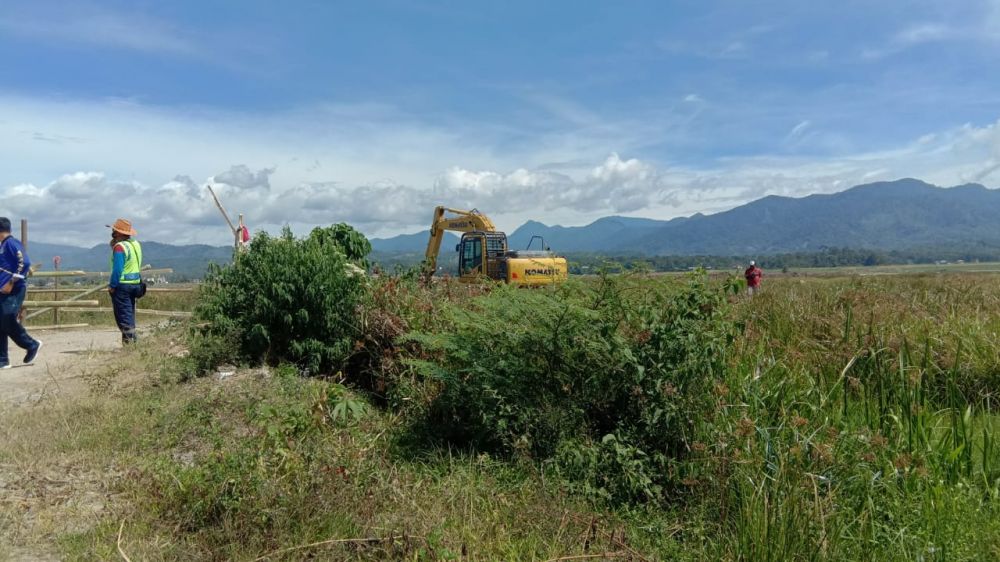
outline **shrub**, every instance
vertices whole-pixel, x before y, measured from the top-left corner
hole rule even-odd
[[[310,234],[309,240],[324,248],[337,251],[344,255],[351,262],[363,266],[367,266],[367,256],[371,253],[372,248],[368,240],[361,234],[345,223],[340,223],[326,228],[318,227],[313,229]]]
[[[591,493],[613,500],[657,499],[672,478],[670,464],[687,451],[696,419],[711,415],[710,388],[725,366],[727,342],[731,335],[722,292],[708,288],[698,276],[673,293],[659,293],[645,303],[626,300],[620,281],[607,277],[595,288],[573,285],[552,291],[526,291],[504,286],[473,300],[467,308],[447,308],[450,328],[442,333],[413,335],[431,361],[414,362],[422,374],[440,382],[442,388],[432,409],[430,425],[447,441],[546,462]]]
[[[263,233],[255,237],[248,252],[242,254],[229,266],[212,268],[207,275],[195,313],[195,327],[192,340],[192,355],[196,368],[203,370],[222,360],[250,363],[288,361],[313,374],[331,372],[343,365],[352,352],[355,338],[359,331],[356,320],[357,308],[366,290],[366,281],[358,266],[370,246],[363,236],[344,223],[328,228],[316,228],[308,238],[296,239],[287,227],[278,238]]]

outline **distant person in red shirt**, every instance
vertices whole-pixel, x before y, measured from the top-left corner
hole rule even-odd
[[[760,268],[756,266],[755,261],[752,260],[744,273],[747,284],[747,294],[752,297],[752,296],[759,291],[762,275],[763,277],[763,272]]]

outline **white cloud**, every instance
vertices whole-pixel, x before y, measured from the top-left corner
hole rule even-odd
[[[811,122],[808,120],[803,120],[793,127],[786,136],[785,141],[788,142],[793,140],[799,137],[811,126]]]
[[[500,215],[511,214],[544,218],[543,214],[554,210],[589,213],[638,211],[655,204],[670,204],[672,195],[662,183],[663,177],[652,166],[634,159],[624,160],[613,154],[582,177],[576,178],[554,172],[519,169],[506,174],[453,168],[444,172],[430,189],[391,183],[370,184],[347,188],[324,182],[302,183],[279,187],[270,185],[271,169],[254,172],[244,165],[237,165],[199,184],[182,175],[158,187],[131,181],[114,180],[99,172],[68,173],[43,186],[21,184],[0,190],[5,201],[3,212],[17,218],[29,216],[38,239],[62,242],[95,242],[104,234],[100,226],[120,215],[131,219],[144,237],[165,241],[202,242],[225,242],[225,231],[205,185],[210,182],[229,212],[243,212],[252,226],[274,228],[287,223],[302,228],[346,220],[371,233],[387,227],[419,227],[438,204],[479,209]]]
[[[79,6],[53,5],[42,2],[31,10],[23,9],[8,10],[0,19],[0,32],[42,42],[65,42],[94,45],[153,53],[189,56],[199,55],[205,51],[194,38],[174,26],[148,17],[107,11],[85,10]]]
[[[719,54],[719,58],[742,58],[747,57],[748,49],[745,43],[741,41],[735,41],[726,45]]]
[[[283,186],[322,181],[357,186],[378,181],[428,185],[440,172],[459,161],[475,167],[503,167],[485,140],[491,131],[471,123],[469,131],[444,124],[423,124],[390,108],[373,105],[324,105],[261,116],[195,108],[164,110],[123,100],[69,101],[0,95],[0,154],[4,154],[4,165],[0,170],[0,186],[31,182],[42,185],[70,170],[101,170],[112,176],[154,185],[179,173],[197,178],[207,178],[235,163],[245,164],[249,170],[272,169],[267,180]],[[571,160],[570,156],[607,154],[605,150],[540,149],[536,143],[531,149],[546,162]],[[78,139],[73,142],[51,142],[36,140],[37,135]],[[518,157],[528,151],[511,150]]]
[[[70,2],[59,0],[33,0],[29,2],[7,2],[0,13],[0,37],[6,36],[35,47],[41,45],[66,49],[75,57],[82,48],[119,51],[154,57],[168,57],[201,63],[246,75],[271,75],[282,61],[275,53],[276,45],[273,38],[236,22],[214,24],[208,33],[197,33],[197,25],[154,15],[157,9],[135,3],[126,3],[118,8],[86,1]]]
[[[949,26],[938,23],[920,23],[901,30],[893,38],[892,42],[898,45],[906,46],[939,41],[947,39],[955,34],[955,30]]]
[[[965,17],[961,23],[921,22],[913,23],[896,31],[881,46],[862,49],[862,58],[876,60],[895,55],[913,47],[934,43],[959,42],[963,41],[978,44],[978,48],[993,48],[1000,39],[1000,3],[996,0],[984,0],[977,8],[961,11]]]
[[[244,190],[262,189],[266,191],[270,189],[270,183],[269,178],[274,172],[275,168],[266,168],[255,173],[250,170],[246,165],[237,165],[224,172],[217,175],[213,179],[214,182],[225,184]]]
[[[881,46],[862,50],[862,57],[871,60],[876,60],[895,55],[913,47],[925,44],[945,41],[962,36],[959,30],[953,27],[939,23],[929,23],[923,22],[908,26],[897,31]]]
[[[295,182],[275,184],[276,170],[235,165],[198,183],[182,175],[157,187],[132,180],[114,179],[96,171],[66,174],[44,185],[20,184],[1,189],[3,212],[14,218],[28,217],[38,240],[94,244],[105,234],[101,226],[119,215],[132,219],[144,238],[173,242],[227,243],[228,235],[204,185],[211,182],[230,213],[244,212],[251,228],[274,230],[287,223],[302,234],[315,225],[347,221],[371,235],[422,230],[435,204],[479,209],[491,215],[501,228],[511,230],[529,217],[549,223],[580,224],[613,213],[660,218],[723,210],[766,195],[800,196],[837,191],[865,182],[915,176],[943,186],[988,179],[1000,169],[1000,122],[983,127],[966,126],[917,139],[897,149],[826,160],[782,157],[725,158],[712,168],[660,167],[638,159],[613,155],[577,174],[522,168],[507,172],[448,167],[428,186],[383,181],[350,186],[334,182]]]
[[[664,53],[671,55],[690,56],[712,60],[741,59],[749,58],[751,49],[746,41],[736,40],[723,43],[716,41],[703,42],[699,41],[687,41],[670,38],[660,40],[655,42],[655,47]]]
[[[795,196],[840,190],[867,181],[913,176],[943,185],[999,179],[1000,125],[968,126],[932,132],[889,150],[830,157],[731,157],[689,166],[636,158],[633,147],[676,132],[638,122],[605,123],[589,116],[582,125],[556,128],[536,138],[515,130],[512,143],[488,124],[422,123],[389,107],[376,105],[322,106],[262,117],[200,110],[164,111],[121,100],[98,103],[28,100],[0,95],[0,151],[6,158],[0,173],[0,215],[30,219],[35,240],[88,244],[103,241],[104,225],[119,215],[133,219],[143,238],[171,242],[227,243],[229,237],[204,185],[212,183],[230,213],[244,213],[251,228],[274,231],[287,222],[300,234],[315,225],[347,221],[371,235],[389,235],[426,228],[432,206],[474,207],[490,214],[501,228],[511,230],[527,219],[578,225],[614,213],[661,218],[722,210],[768,194]],[[792,127],[787,136],[798,142],[813,132],[805,119]]]

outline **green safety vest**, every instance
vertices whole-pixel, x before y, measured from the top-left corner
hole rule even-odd
[[[123,271],[118,284],[139,284],[141,280],[142,251],[140,243],[136,240],[128,239],[117,243],[122,245],[125,251],[125,261]],[[111,264],[109,269],[113,269],[114,252],[113,251],[109,263]]]

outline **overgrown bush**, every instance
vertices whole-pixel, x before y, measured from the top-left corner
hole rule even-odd
[[[231,265],[211,268],[201,289],[201,298],[195,310],[195,321],[191,341],[191,355],[195,370],[203,371],[223,361],[251,363],[288,361],[313,374],[332,372],[342,366],[351,354],[358,332],[357,309],[366,291],[364,272],[360,266],[371,247],[366,239],[347,225],[339,224],[332,227],[314,229],[308,238],[296,239],[287,227],[278,238],[264,233],[257,235],[251,243],[249,251],[238,256]]]
[[[673,482],[672,462],[686,453],[697,418],[712,415],[710,393],[714,381],[725,367],[727,342],[732,335],[722,291],[709,287],[697,276],[675,292],[656,293],[644,299],[626,299],[618,280],[608,277],[595,287],[573,285],[554,290],[529,291],[502,286],[462,307],[447,308],[448,330],[415,335],[428,360],[413,363],[424,375],[440,382],[441,390],[432,408],[430,426],[443,439],[484,450],[546,462],[592,494],[614,500],[655,499]]]

